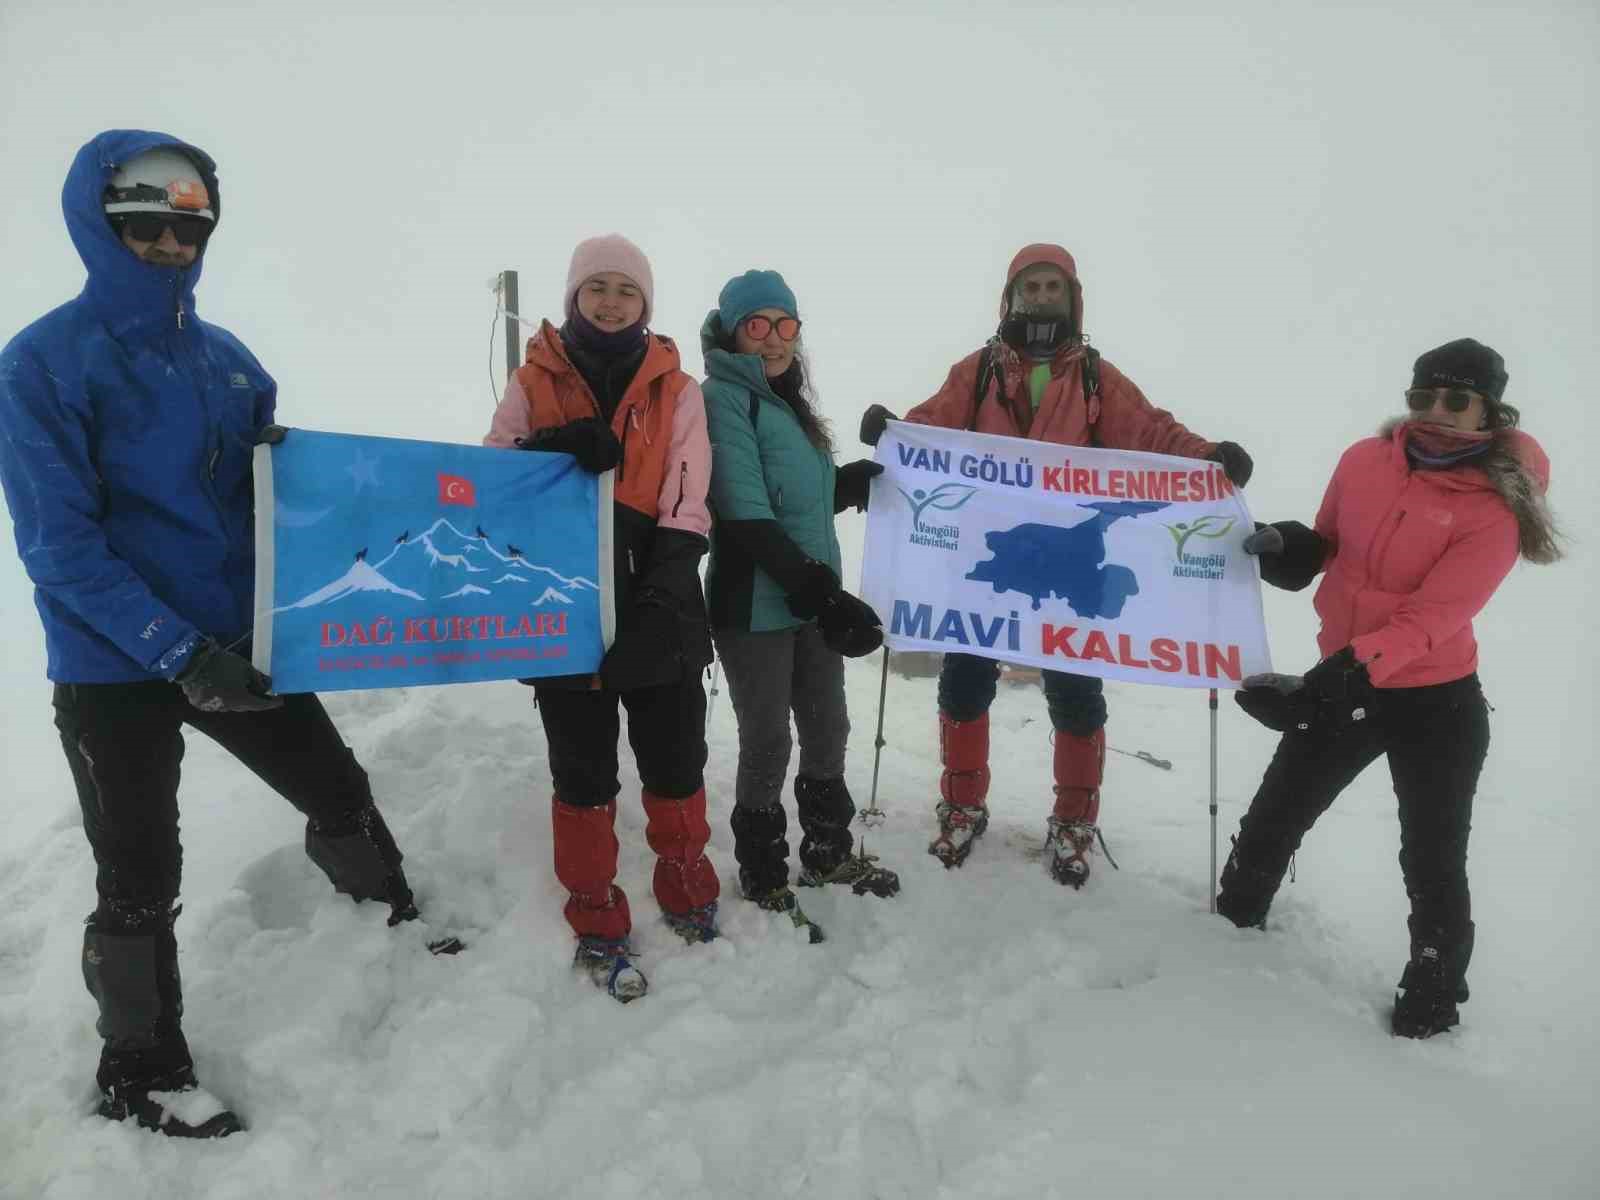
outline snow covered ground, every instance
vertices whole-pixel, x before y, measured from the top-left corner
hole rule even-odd
[[[1587,1197],[1596,1195],[1597,796],[1594,518],[1600,491],[1587,462],[1600,357],[1595,208],[1600,16],[1591,0],[1351,6],[1295,0],[1119,4],[637,3],[218,1],[198,16],[67,0],[4,0],[0,19],[1,158],[9,199],[0,213],[0,340],[75,293],[83,276],[58,215],[59,184],[76,148],[104,127],[165,128],[215,153],[228,203],[198,294],[202,315],[237,332],[280,382],[280,420],[307,428],[464,442],[482,437],[495,397],[491,274],[515,266],[530,316],[552,311],[576,240],[617,228],[647,249],[657,277],[656,322],[700,374],[694,331],[726,278],[753,265],[780,268],[800,295],[817,379],[846,460],[864,407],[921,401],[991,328],[1004,265],[1025,241],[1061,241],[1078,256],[1094,342],[1151,396],[1208,437],[1237,439],[1257,457],[1249,502],[1260,517],[1309,519],[1338,452],[1394,411],[1417,352],[1467,334],[1507,356],[1513,400],[1554,459],[1553,503],[1574,536],[1571,562],[1515,572],[1478,626],[1494,733],[1470,851],[1479,944],[1461,1030],[1422,1044],[1390,1039],[1384,1016],[1406,949],[1393,800],[1383,767],[1373,767],[1312,832],[1264,936],[1208,915],[1207,722],[1203,694],[1113,687],[1111,743],[1174,760],[1171,774],[1112,755],[1103,818],[1120,873],[1103,863],[1082,895],[1052,885],[1034,855],[1049,797],[1043,698],[1007,688],[995,707],[994,825],[965,869],[948,874],[925,854],[937,774],[932,680],[891,680],[881,801],[890,818],[871,843],[905,880],[899,899],[805,898],[831,939],[819,948],[735,899],[729,832],[735,733],[725,694],[711,719],[713,852],[729,898],[721,943],[683,948],[656,920],[630,766],[619,820],[650,997],[625,1009],[575,979],[550,856],[545,746],[526,690],[513,685],[335,695],[329,705],[371,773],[431,919],[473,943],[453,961],[427,956],[422,934],[334,897],[301,852],[297,815],[199,737],[183,765],[185,1018],[203,1080],[244,1114],[251,1131],[216,1145],[179,1145],[93,1118],[94,1008],[76,966],[94,879],[49,713],[41,640],[17,559],[0,552],[0,1198],[176,1198],[1119,1197]],[[1223,700],[1221,845],[1258,781],[1272,742]],[[1268,626],[1280,670],[1309,665],[1314,625],[1307,596],[1268,595]],[[851,664],[851,787],[867,798],[877,660]],[[851,572],[859,565],[859,520],[840,524]]]
[[[936,790],[932,682],[891,676],[881,799],[889,821],[868,843],[905,881],[897,900],[804,894],[830,941],[813,948],[785,922],[737,900],[727,820],[736,741],[725,694],[712,718],[713,855],[725,882],[724,940],[687,949],[656,920],[640,810],[627,783],[618,822],[650,996],[623,1008],[574,975],[550,857],[544,748],[527,692],[515,684],[331,696],[329,705],[365,763],[404,848],[427,917],[472,942],[457,959],[429,957],[417,929],[388,930],[381,912],[335,897],[300,851],[297,816],[202,739],[192,739],[185,780],[186,889],[180,928],[190,1033],[202,1079],[246,1116],[249,1133],[214,1145],[177,1144],[93,1117],[94,1010],[77,973],[78,915],[92,904],[92,865],[65,794],[45,829],[0,862],[0,1195],[22,1197],[707,1197],[1362,1196],[1593,1196],[1593,943],[1595,890],[1587,857],[1600,823],[1559,788],[1530,795],[1509,755],[1492,756],[1473,835],[1479,950],[1461,1030],[1422,1044],[1391,1039],[1385,1009],[1406,950],[1392,801],[1381,766],[1368,773],[1312,833],[1266,933],[1238,931],[1208,912],[1205,693],[1114,687],[1113,743],[1174,759],[1171,774],[1113,754],[1104,823],[1121,871],[1100,860],[1089,889],[1074,895],[1049,881],[1038,858],[1050,763],[1042,698],[1034,687],[1004,686],[995,709],[993,825],[965,869],[948,873],[924,852]],[[1226,702],[1223,712],[1223,845],[1271,744]],[[851,664],[851,783],[865,806],[879,660]]]

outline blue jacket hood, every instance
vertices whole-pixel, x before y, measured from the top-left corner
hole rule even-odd
[[[187,268],[158,267],[139,260],[122,245],[103,212],[103,193],[117,169],[137,155],[156,148],[172,147],[193,159],[210,193],[213,210],[220,223],[221,205],[214,161],[203,151],[165,133],[136,130],[111,130],[98,134],[79,150],[68,173],[62,192],[62,208],[68,231],[89,275],[82,295],[94,312],[116,332],[125,332],[145,323],[162,324],[181,308],[186,319],[195,315],[194,290],[203,269],[204,252]]]

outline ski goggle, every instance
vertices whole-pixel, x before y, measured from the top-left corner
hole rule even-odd
[[[119,234],[125,234],[140,242],[158,242],[166,231],[170,229],[176,242],[183,247],[203,245],[213,229],[213,223],[207,218],[185,215],[140,212],[112,216],[112,224]]]
[[[1455,388],[1444,388],[1412,388],[1407,390],[1405,394],[1408,407],[1411,411],[1421,413],[1431,410],[1441,400],[1447,412],[1458,414],[1465,412],[1475,399],[1481,398],[1481,394],[1470,390]]]
[[[797,338],[801,328],[801,320],[791,316],[785,316],[774,319],[763,315],[751,315],[743,321],[745,331],[752,340],[759,341],[764,340],[770,332],[775,329],[780,339],[787,342]]]

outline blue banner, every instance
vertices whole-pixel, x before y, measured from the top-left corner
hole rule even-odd
[[[567,455],[296,430],[275,446],[257,446],[255,464],[257,567],[254,661],[280,693],[398,687],[596,672],[612,633],[609,475],[591,476]]]

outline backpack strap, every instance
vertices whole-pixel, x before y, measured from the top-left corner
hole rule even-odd
[[[984,347],[979,358],[971,417],[965,428],[969,431],[976,431],[979,411],[987,393],[990,384],[998,373],[996,362],[998,357],[995,339],[991,339]]]
[[[1097,426],[1100,414],[1101,398],[1100,353],[1094,347],[1084,344],[1085,351],[1081,366],[1085,408],[1085,416],[1091,445],[1098,445]]]

